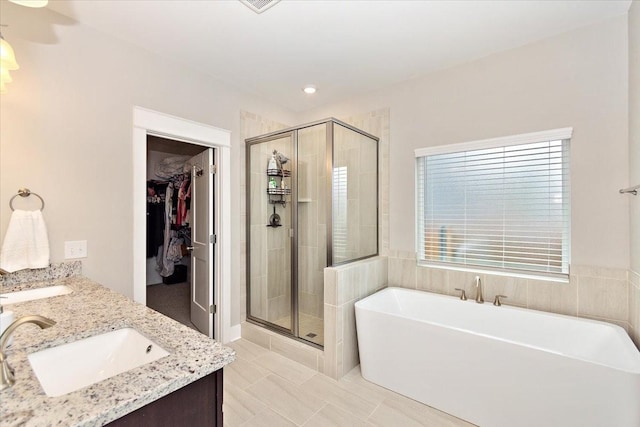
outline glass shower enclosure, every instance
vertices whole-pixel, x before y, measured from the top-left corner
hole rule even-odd
[[[246,161],[247,169],[247,320],[318,347],[324,345],[324,268],[378,255],[378,138],[343,122],[331,118],[324,120],[247,139]]]

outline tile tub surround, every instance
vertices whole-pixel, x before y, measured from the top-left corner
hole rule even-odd
[[[24,326],[15,330],[13,343],[7,352],[9,363],[15,368],[17,380],[13,387],[0,391],[0,426],[24,425],[29,426],[53,425],[78,426],[102,425],[129,413],[223,367],[235,359],[234,351],[150,309],[81,276],[14,286],[6,291],[60,284],[73,288],[71,294],[16,304],[8,306],[18,317],[31,314],[43,315],[57,321],[56,325],[45,330]],[[28,362],[27,354],[117,329],[132,327],[155,342],[169,352],[169,356],[60,397],[46,397]]]
[[[418,266],[414,254],[410,252],[392,251],[394,255],[389,257],[389,286],[396,286],[450,295],[460,295],[454,288],[464,288],[469,298],[475,297],[474,277],[478,275],[482,278],[484,300],[490,303],[497,294],[508,295],[502,303],[531,309],[581,317],[614,323],[629,331],[633,325],[630,316],[632,309],[632,298],[630,274],[627,270],[590,266],[572,266],[569,283],[561,283],[549,281],[443,269]]]
[[[9,286],[25,283],[63,278],[77,276],[82,274],[82,262],[78,260],[76,261],[65,262],[52,264],[48,267],[40,269],[27,269],[18,271],[5,275],[0,276],[0,286],[4,289]]]
[[[629,333],[638,348],[640,349],[640,274],[632,270],[629,270],[629,294],[628,298],[629,302]]]
[[[374,293],[387,286],[388,269],[387,264],[387,257],[382,256],[375,257],[335,267],[325,267],[324,309],[325,329],[324,362],[324,374],[334,379],[339,379],[359,364],[354,305],[359,300]]]

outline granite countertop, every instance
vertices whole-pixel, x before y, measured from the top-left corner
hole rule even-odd
[[[167,317],[81,276],[4,286],[1,292],[6,292],[55,285],[67,285],[74,291],[70,294],[4,306],[5,310],[14,312],[16,318],[26,315],[42,315],[58,322],[53,327],[43,330],[32,324],[21,325],[13,334],[13,343],[6,351],[9,363],[15,370],[16,383],[13,387],[0,391],[0,426],[93,426],[102,425],[125,415],[221,368],[234,360],[235,354],[233,350]],[[124,327],[132,327],[165,349],[171,355],[60,397],[49,397],[45,394],[28,361],[27,354]]]

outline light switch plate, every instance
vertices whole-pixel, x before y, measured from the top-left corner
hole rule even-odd
[[[82,240],[80,241],[65,241],[65,259],[87,258],[87,240]]]

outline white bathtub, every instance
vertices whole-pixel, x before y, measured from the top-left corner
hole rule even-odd
[[[478,304],[472,300],[462,301],[454,297],[398,288],[388,288],[355,303],[358,340],[362,375],[367,380],[483,427],[572,427],[640,427],[640,354],[622,328],[606,323],[505,306],[497,307],[490,303]]]

